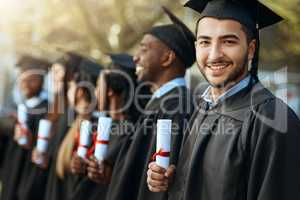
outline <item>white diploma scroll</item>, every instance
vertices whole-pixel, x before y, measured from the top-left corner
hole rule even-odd
[[[110,137],[110,133],[112,124],[112,119],[108,117],[100,117],[98,120],[97,137],[95,150],[94,155],[98,161],[104,160],[105,159],[107,154],[109,141]]]
[[[77,152],[78,156],[82,157],[80,158],[85,158],[87,157],[88,149],[91,144],[92,130],[92,123],[90,121],[86,120],[85,120],[81,122],[80,131],[80,137],[79,146]]]
[[[166,169],[169,167],[170,158],[171,142],[171,134],[172,124],[172,120],[166,119],[159,119],[157,122],[157,133],[156,160],[157,165],[158,165]]]
[[[44,153],[47,151],[50,137],[52,124],[49,120],[43,119],[42,118],[39,122],[38,135],[37,145],[36,147],[39,152]]]
[[[28,130],[27,123],[26,125],[27,121],[27,109],[25,105],[24,104],[20,104],[19,106],[18,104],[17,113],[18,123],[20,127],[22,132]],[[25,133],[21,135],[21,136],[18,140],[19,145],[26,145],[28,143],[28,139]]]

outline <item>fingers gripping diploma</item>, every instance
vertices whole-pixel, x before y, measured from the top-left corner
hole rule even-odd
[[[74,152],[71,162],[71,171],[73,174],[84,175],[86,174],[86,172],[88,160],[80,157],[75,153]]]
[[[147,182],[149,190],[153,192],[162,192],[167,191],[168,188],[170,184],[171,183],[175,173],[175,169],[176,169],[175,165],[170,165],[167,169],[167,170],[163,168],[156,164],[156,162],[151,162],[148,167],[149,168],[147,174]]]
[[[112,172],[112,168],[110,164],[108,162],[104,161],[98,161],[94,156],[92,157],[91,157],[88,163],[88,168],[87,166],[88,173],[88,177],[93,181],[99,184],[109,184],[111,179]]]
[[[48,157],[47,153],[44,153],[37,151],[36,147],[32,152],[32,156],[31,158],[33,163],[35,163],[39,168],[47,170],[46,169],[48,168],[49,162],[49,155]]]

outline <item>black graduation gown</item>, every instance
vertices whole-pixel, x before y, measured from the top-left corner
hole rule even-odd
[[[68,131],[68,124],[67,111],[65,111],[59,118],[55,128],[54,127],[53,136],[49,143],[49,169],[48,176],[45,193],[44,198],[46,200],[63,200],[64,198],[64,185],[63,180],[62,180],[57,176],[56,169],[57,157],[60,145],[64,138],[64,137]]]
[[[2,165],[5,158],[7,149],[9,142],[12,138],[14,130],[14,126],[16,122],[16,120],[12,117],[0,117],[0,180],[2,180],[2,175],[1,177],[2,171]]]
[[[146,181],[148,165],[151,161],[152,156],[156,150],[156,125],[157,119],[172,119],[173,125],[177,124],[177,129],[172,131],[171,146],[170,164],[176,164],[182,142],[183,132],[193,110],[192,98],[186,87],[176,87],[160,98],[150,100],[146,107],[147,113],[141,116],[138,121],[134,135],[125,142],[120,152],[113,171],[112,180],[110,184],[107,199],[110,200],[130,200],[141,199],[145,200],[149,199],[153,200],[160,199],[167,199],[167,193],[153,193],[149,191]]]
[[[18,199],[18,188],[21,188],[20,184],[22,175],[27,172],[25,167],[29,162],[31,165],[31,150],[26,150],[20,147],[13,139],[13,136],[9,142],[7,152],[4,160],[3,167],[3,175],[1,200],[11,200]],[[27,123],[29,129],[33,135],[37,134],[38,124],[39,126],[39,120],[43,118],[47,112],[39,114],[28,114],[28,118]],[[34,108],[43,109],[47,109],[48,104],[47,100],[43,100],[39,105]],[[30,180],[27,180],[26,184],[30,184]],[[40,188],[34,188],[38,191]],[[20,199],[24,199],[22,196]]]
[[[38,199],[42,199],[45,191],[45,188],[48,174],[48,170],[39,168],[38,166],[31,161],[31,157],[32,151],[28,151],[25,162],[23,164],[22,169],[22,173],[18,187],[17,194],[17,198],[20,199],[25,200]],[[38,131],[39,120],[45,118],[47,113],[48,103],[46,100],[41,103],[43,105],[42,107],[46,109],[46,112],[42,114],[38,115],[34,115],[35,120],[36,124],[37,122],[35,130],[31,133],[33,134],[34,141],[33,145],[36,146],[37,137]]]
[[[207,110],[207,105],[203,100],[195,117],[194,122],[190,130],[185,133],[186,139],[180,155],[176,171],[175,179],[169,191],[169,200],[231,200],[235,199],[242,200],[267,200],[300,199],[300,157],[296,154],[300,152],[300,124],[299,120],[291,109],[285,104],[274,96],[258,82],[240,91],[215,107]]]
[[[103,184],[98,184],[92,181],[87,177],[83,177],[78,184],[75,189],[72,193],[72,196],[68,199],[75,200],[79,200],[83,199],[88,200],[98,200],[105,199],[107,194],[108,186]],[[112,165],[114,165],[117,156],[123,143],[126,141],[126,137],[129,137],[128,130],[124,129],[129,127],[125,125],[130,121],[114,121],[111,128],[112,132],[111,133],[110,140],[108,148],[108,154],[106,160]]]
[[[66,174],[64,180],[64,199],[70,200],[79,199],[80,199],[83,197],[79,198],[78,196],[82,195],[82,192],[84,193],[83,196],[85,199],[86,197],[85,191],[86,185],[89,184],[87,185],[93,185],[94,183],[89,180],[83,175],[77,175],[73,174],[70,172],[66,172]],[[95,132],[97,126],[94,126],[97,124],[98,120],[98,118],[93,116],[92,117],[90,120],[92,122],[93,126],[93,132]],[[77,151],[78,146],[77,148],[76,146],[74,150]],[[86,181],[87,183],[87,184],[86,184],[82,184]]]

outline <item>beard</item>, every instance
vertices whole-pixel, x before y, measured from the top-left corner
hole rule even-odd
[[[211,86],[214,88],[224,88],[229,84],[233,82],[237,82],[235,81],[243,74],[248,62],[248,53],[247,51],[244,57],[242,65],[239,66],[232,71],[225,80],[221,83],[216,84],[211,82],[208,78],[204,72],[204,70],[200,70],[202,75],[209,84]],[[227,63],[231,61],[221,60],[216,61],[219,63]],[[207,62],[206,66],[208,64]],[[199,66],[199,63],[198,64]]]

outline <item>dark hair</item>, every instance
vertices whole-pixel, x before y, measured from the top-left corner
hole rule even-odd
[[[104,75],[107,86],[109,88],[114,92],[122,97],[122,107],[125,106],[132,97],[132,89],[134,89],[133,92],[135,92],[135,89],[137,84],[136,80],[136,76],[135,74],[121,68],[118,69],[126,74],[127,74],[130,79],[130,80],[121,73],[120,73],[116,71],[109,71]],[[137,110],[134,105],[134,101],[132,100],[127,108],[123,112],[128,118],[129,116],[129,120],[136,120],[138,116],[137,115]],[[132,81],[134,88],[131,88],[132,84],[128,81]],[[114,67],[112,68],[117,69],[119,68]]]
[[[251,65],[250,73],[255,80],[258,80],[258,73],[259,55],[260,44],[259,35],[259,30],[257,29],[254,30],[249,28],[244,25],[242,25],[242,30],[245,32],[248,44],[253,40],[256,40],[256,45],[253,59]]]
[[[75,73],[72,80],[77,84],[81,83],[82,82],[88,82],[95,86],[96,82],[96,78],[87,73],[83,71],[79,71]],[[76,90],[76,94],[78,90],[81,90],[83,93],[83,97],[86,101],[90,103],[94,97],[94,93],[93,92],[91,93],[89,89],[83,86],[78,86]]]
[[[74,74],[79,70],[77,70],[83,58],[83,57],[75,53],[71,52],[68,52],[54,62],[54,64],[60,64],[64,67],[65,71],[65,74],[63,82],[64,84],[64,94],[66,94],[68,89],[68,82],[74,79]]]

